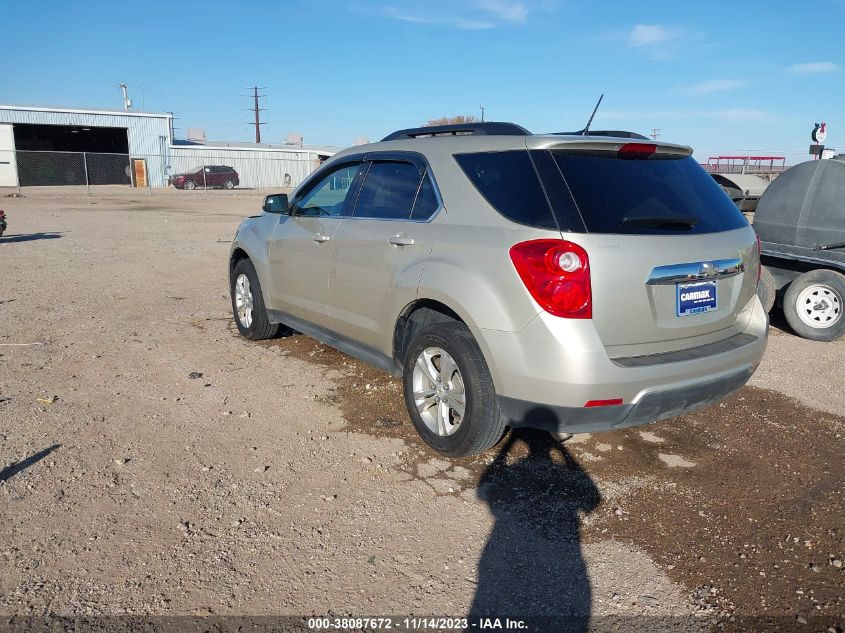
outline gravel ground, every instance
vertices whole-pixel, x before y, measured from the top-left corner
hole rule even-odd
[[[0,200],[9,215],[10,230],[0,241],[0,507],[0,616],[352,614],[592,616],[593,628],[610,630],[619,623],[655,630],[757,630],[764,628],[841,631],[845,617],[843,461],[845,382],[841,366],[845,343],[814,344],[775,327],[766,358],[751,385],[717,407],[643,428],[577,437],[561,446],[542,433],[513,433],[485,457],[449,461],[434,455],[417,438],[403,409],[398,381],[299,334],[257,344],[238,338],[230,318],[226,273],[229,241],[240,218],[259,207],[257,195],[216,192],[148,197],[129,192],[61,197],[54,190]]]

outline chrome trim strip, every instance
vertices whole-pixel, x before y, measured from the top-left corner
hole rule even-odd
[[[696,262],[655,267],[651,272],[647,280],[647,285],[670,285],[680,282],[686,282],[714,280],[722,278],[728,278],[743,273],[745,269],[743,261],[739,258],[733,258],[719,260]]]

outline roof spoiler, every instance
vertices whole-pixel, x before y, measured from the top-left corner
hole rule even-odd
[[[573,132],[557,132],[552,134],[558,135],[581,136],[596,136],[605,137],[628,138],[642,140],[650,140],[645,136],[635,132],[620,130],[588,130],[585,135],[585,130]]]
[[[394,140],[446,136],[466,136],[471,135],[488,136],[531,136],[530,132],[522,126],[513,123],[503,122],[481,122],[477,123],[471,123],[431,126],[404,129],[392,133],[382,139],[382,141],[390,141]]]

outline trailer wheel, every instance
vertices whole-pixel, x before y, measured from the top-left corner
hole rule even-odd
[[[784,299],[784,314],[789,324],[798,335],[808,339],[822,341],[833,341],[845,335],[845,275],[831,270],[819,269],[802,274],[789,284]]]
[[[763,306],[766,313],[769,313],[774,305],[777,292],[776,284],[774,278],[769,270],[761,265],[762,269],[760,279],[757,290],[757,294]]]

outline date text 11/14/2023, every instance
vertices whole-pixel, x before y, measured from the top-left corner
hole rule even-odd
[[[367,630],[432,631],[500,630],[529,630],[529,625],[525,620],[508,618],[490,618],[414,617],[395,618],[387,617],[312,617],[307,620],[307,627],[312,630],[355,631],[363,629]]]

